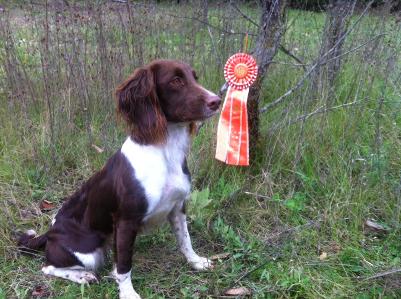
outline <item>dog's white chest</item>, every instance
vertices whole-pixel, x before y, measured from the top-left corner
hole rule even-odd
[[[188,177],[183,171],[183,164],[189,145],[189,134],[187,126],[177,125],[169,125],[168,130],[168,138],[166,144],[160,146],[150,145],[141,145],[134,142],[128,138],[120,151],[125,155],[132,166],[134,171],[133,177],[139,181],[145,192],[148,206],[146,215],[144,218],[144,231],[148,230],[164,222],[172,209],[178,205],[182,205],[183,201],[190,195],[190,182]]]
[[[190,193],[190,183],[188,178],[181,170],[181,174],[176,173],[174,174],[169,174],[163,189],[162,196],[157,200],[153,200],[149,202],[148,212],[144,219],[144,231],[146,231],[156,227],[166,221],[169,214],[175,207],[181,208],[182,205],[185,199],[187,199]]]

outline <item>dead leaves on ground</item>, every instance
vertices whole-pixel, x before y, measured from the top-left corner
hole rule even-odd
[[[379,223],[373,220],[369,219],[368,219],[364,222],[363,229],[364,229],[364,233],[367,234],[373,235],[382,236],[388,233],[389,232],[389,228],[385,227],[385,225]]]
[[[101,148],[94,144],[90,145],[95,149],[98,154],[99,152],[99,154],[104,152],[104,149]]]
[[[32,292],[32,297],[37,298],[45,298],[49,297],[50,293],[47,287],[45,286],[40,285],[36,286]]]
[[[39,207],[42,212],[50,211],[54,209],[55,208],[55,204],[54,203],[47,200],[42,200],[40,203]]]
[[[234,296],[232,297],[241,296],[247,296],[251,295],[251,291],[248,288],[244,287],[240,287],[236,288],[233,288],[229,289],[224,292],[224,295],[229,296]]]
[[[328,257],[336,254],[340,252],[342,248],[341,247],[338,243],[334,241],[331,241],[324,245],[319,245],[318,248],[319,260],[322,261],[326,260]]]

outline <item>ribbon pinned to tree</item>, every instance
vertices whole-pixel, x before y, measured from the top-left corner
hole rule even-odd
[[[248,127],[247,100],[250,86],[255,82],[257,75],[257,65],[255,59],[247,53],[237,53],[229,58],[224,68],[224,76],[229,86],[226,95],[218,125],[217,138],[216,159],[231,165],[238,165],[245,166],[249,165],[249,136]]]

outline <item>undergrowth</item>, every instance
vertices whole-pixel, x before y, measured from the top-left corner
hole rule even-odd
[[[243,286],[251,290],[253,298],[395,298],[401,296],[399,274],[376,275],[400,267],[400,209],[401,191],[400,178],[401,126],[399,77],[401,38],[394,19],[390,16],[384,21],[376,16],[367,16],[347,40],[346,45],[351,49],[373,35],[373,29],[386,34],[384,38],[344,57],[343,65],[331,92],[315,95],[312,90],[313,84],[308,80],[283,104],[262,114],[261,137],[255,159],[248,168],[226,166],[214,160],[216,118],[204,124],[194,139],[189,164],[193,179],[192,199],[188,211],[195,249],[204,255],[227,253],[224,258],[217,260],[214,271],[202,273],[194,272],[184,261],[168,228],[162,228],[152,234],[140,237],[135,247],[132,279],[135,289],[145,298],[201,298],[222,296],[227,289]],[[29,43],[36,44],[41,32],[32,33],[33,27],[19,24],[13,31],[18,60],[25,65],[37,87],[38,102],[23,105],[8,91],[5,66],[5,41],[0,39],[0,79],[3,84],[0,90],[0,276],[0,298],[27,298],[35,296],[66,298],[115,298],[118,292],[115,283],[108,277],[111,261],[99,275],[101,284],[81,286],[62,280],[46,277],[39,272],[45,258],[39,254],[33,258],[20,254],[15,245],[16,232],[31,228],[44,233],[56,209],[42,211],[39,204],[45,200],[59,207],[65,197],[105,163],[106,159],[120,147],[125,138],[124,127],[115,121],[111,87],[102,94],[100,76],[88,83],[90,104],[84,110],[78,100],[67,107],[67,89],[54,98],[56,109],[53,114],[55,127],[54,144],[50,142],[49,121],[39,69],[34,67],[40,58],[39,50],[29,53]],[[222,82],[221,66],[218,61],[238,50],[241,37],[224,38],[217,32],[214,42],[207,30],[189,19],[169,30],[145,33],[145,61],[156,57],[186,59],[198,70],[201,83],[212,90],[218,90]],[[319,38],[324,22],[324,14],[299,11],[288,11],[289,26],[284,37],[284,44],[310,65],[318,52]],[[271,67],[263,89],[262,106],[279,97],[299,80],[304,71],[287,56],[280,52]],[[122,43],[124,38],[121,28],[112,28],[104,14],[106,43]],[[172,22],[159,15],[175,14],[174,9],[162,7],[143,15],[145,25],[158,16],[157,22]],[[209,21],[216,25],[223,25],[230,20],[219,20],[226,13],[217,6],[210,8]],[[386,227],[386,233],[371,233],[364,225],[369,218]],[[113,84],[132,71],[135,61],[111,78]],[[352,102],[356,103],[296,120],[322,107],[329,108]],[[99,31],[89,27],[82,27],[91,43],[96,41]],[[15,8],[10,18],[18,23],[25,12]],[[242,9],[257,19],[258,12],[251,6],[244,5]],[[104,152],[97,152],[91,144],[99,145]],[[182,4],[181,9],[188,11],[192,8]],[[92,49],[94,56],[101,55]]]

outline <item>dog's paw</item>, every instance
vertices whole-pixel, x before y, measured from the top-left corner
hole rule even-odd
[[[213,263],[210,259],[203,257],[199,257],[198,259],[194,260],[193,260],[189,262],[191,266],[194,270],[203,271],[213,269]]]
[[[121,290],[119,294],[119,299],[141,299],[140,295],[133,289],[131,290]]]
[[[79,276],[78,278],[78,282],[81,284],[87,284],[98,283],[98,280],[95,274],[91,273],[93,272],[82,271]]]
[[[118,284],[119,288],[119,299],[141,299],[140,295],[135,291],[132,285],[131,278],[131,270],[127,273],[123,274],[118,274],[116,266],[114,266],[114,267],[111,273],[110,273],[112,278],[115,279]]]
[[[98,280],[95,274],[91,272],[82,270],[71,269],[65,268],[57,268],[51,265],[49,265],[42,268],[42,272],[47,275],[58,277],[72,281],[81,284],[99,283],[98,282]]]
[[[33,238],[33,237],[37,236],[37,234],[35,230],[31,229],[28,230],[24,233],[28,236]]]

